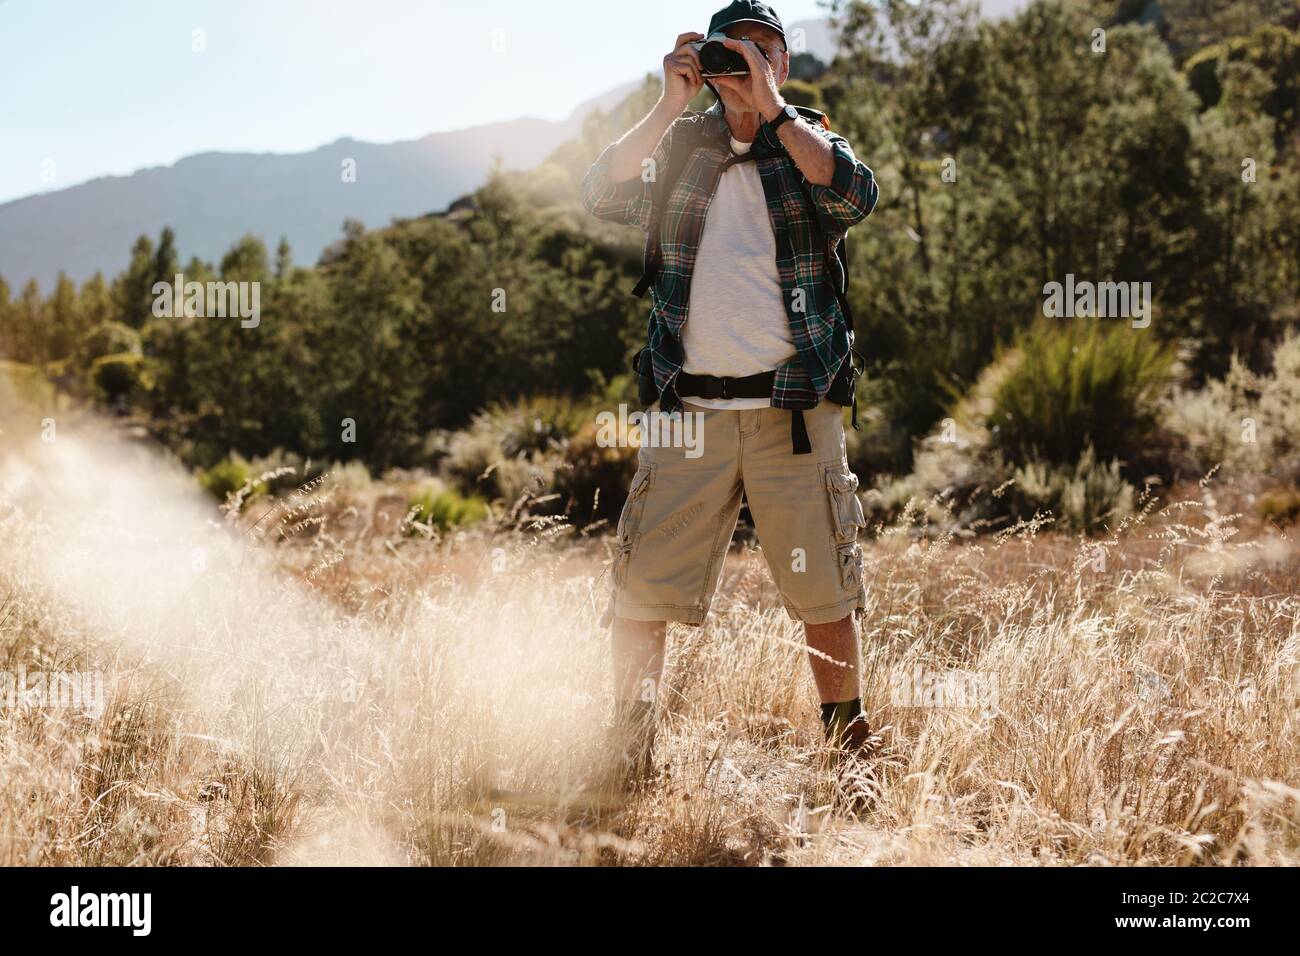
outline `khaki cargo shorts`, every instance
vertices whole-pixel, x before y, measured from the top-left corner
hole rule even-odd
[[[791,444],[791,412],[782,409],[716,410],[685,403],[683,414],[702,414],[694,420],[703,442],[689,454],[681,447],[648,447],[644,440],[638,454],[638,467],[618,524],[611,604],[613,616],[639,621],[673,621],[696,625],[704,621],[716,589],[744,496],[748,503],[762,550],[787,612],[797,620],[817,624],[840,620],[865,604],[862,551],[857,537],[864,521],[855,475],[848,469],[841,407],[828,401],[804,413],[813,453],[795,456]]]

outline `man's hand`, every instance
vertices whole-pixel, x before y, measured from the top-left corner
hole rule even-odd
[[[732,93],[745,104],[745,109],[761,114],[764,120],[770,122],[783,110],[786,104],[779,91],[775,75],[771,65],[752,41],[727,38],[722,41],[726,47],[739,53],[745,58],[749,68],[749,76],[714,77],[713,82]]]
[[[644,175],[649,161],[666,133],[703,86],[702,69],[696,52],[688,44],[704,38],[701,33],[680,34],[673,52],[664,57],[664,91],[657,103],[643,119],[611,147],[608,167],[612,183],[624,183]]]
[[[663,58],[664,80],[664,92],[662,98],[666,105],[673,107],[675,115],[683,112],[691,100],[703,87],[702,69],[696,51],[688,45],[704,38],[703,34],[688,32],[678,37],[674,50]]]

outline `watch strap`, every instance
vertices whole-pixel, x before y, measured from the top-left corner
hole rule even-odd
[[[777,117],[770,121],[768,125],[774,132],[780,128],[784,123],[794,118],[791,113],[791,108],[788,106],[781,110]]]

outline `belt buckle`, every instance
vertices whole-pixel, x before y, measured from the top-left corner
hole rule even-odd
[[[731,398],[729,391],[729,384],[731,380],[726,377],[719,378],[721,394],[720,397],[723,399],[727,399]]]

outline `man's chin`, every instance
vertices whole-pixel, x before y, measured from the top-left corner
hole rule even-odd
[[[738,102],[726,95],[720,95],[725,111],[732,114],[742,114],[756,112],[747,104]]]

